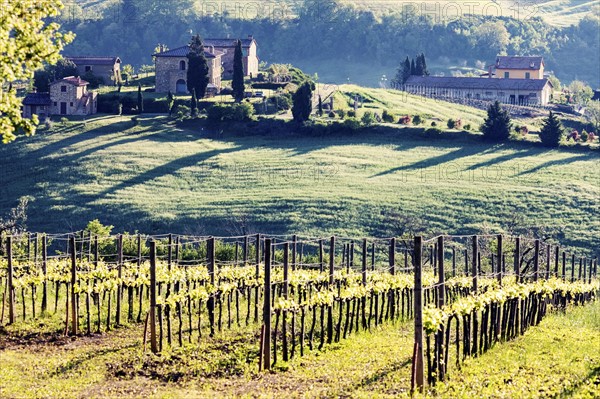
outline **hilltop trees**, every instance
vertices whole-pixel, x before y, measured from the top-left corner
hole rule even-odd
[[[430,74],[428,70],[426,61],[424,53],[422,53],[411,60],[407,55],[406,59],[400,65],[397,71],[396,75],[392,81],[393,84],[397,86],[405,83],[411,75],[418,76],[427,76]]]
[[[542,128],[539,134],[541,140],[543,144],[549,147],[558,147],[562,138],[564,134],[564,130],[561,123],[554,113],[550,110],[548,118],[544,119]]]
[[[190,93],[194,91],[200,98],[204,97],[209,81],[209,75],[208,77],[209,70],[208,63],[204,55],[204,49],[202,41],[199,35],[196,35],[192,37],[190,44],[190,50],[187,56],[188,60],[187,79],[187,88]]]
[[[241,40],[237,40],[234,56],[233,65],[233,78],[232,83],[233,95],[236,101],[239,102],[243,101],[245,88],[244,85],[244,77],[243,60],[242,45]]]
[[[303,122],[308,120],[312,111],[312,93],[313,87],[310,81],[305,81],[296,91],[293,96],[293,101],[292,112],[294,121]]]
[[[510,133],[511,121],[508,112],[500,106],[499,101],[496,101],[490,105],[487,111],[487,115],[481,128],[481,130],[486,140],[498,142],[508,140]]]
[[[72,41],[74,36],[70,33],[59,33],[59,25],[55,23],[45,24],[48,17],[56,17],[63,6],[59,0],[22,0],[3,2],[0,8],[0,83],[0,130],[3,142],[7,143],[16,139],[17,134],[34,135],[37,116],[30,119],[23,118],[21,114],[21,100],[17,98],[17,92],[11,88],[10,82],[31,79],[35,70],[41,68],[44,62],[54,64],[60,59],[60,52],[65,45]]]

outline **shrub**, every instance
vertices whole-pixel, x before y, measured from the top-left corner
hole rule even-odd
[[[293,103],[292,100],[291,94],[287,93],[281,93],[276,95],[272,97],[271,96],[271,100],[275,105],[278,111],[286,111],[290,109],[291,109]]]
[[[469,131],[471,130],[471,126],[470,124],[466,124],[464,127],[464,130]]]
[[[455,121],[455,129],[461,129],[463,125],[463,123],[461,119],[459,118],[458,117]]]
[[[582,143],[583,142],[588,142],[589,136],[589,135],[586,130],[583,130],[580,135]]]
[[[336,112],[340,117],[342,120],[346,115],[346,111],[343,109],[338,109],[340,110],[336,110]]]
[[[450,129],[454,129],[456,125],[456,121],[454,119],[450,118],[451,119],[448,119],[447,123],[447,127]]]
[[[218,122],[223,121],[240,121],[251,120],[254,114],[254,107],[249,103],[244,102],[240,103],[236,103],[231,105],[227,104],[215,104],[207,110],[207,117],[210,121],[214,121]]]
[[[51,119],[49,118],[48,117],[45,121],[45,127],[47,130],[51,130],[53,126],[53,123]]]
[[[571,140],[571,139],[578,143],[579,139],[579,132],[577,130],[574,130],[567,136],[567,140]]]
[[[440,137],[443,133],[443,132],[440,128],[436,127],[432,127],[430,128],[429,128],[424,131],[424,135],[429,138],[436,138]]]
[[[139,120],[137,116],[132,117],[131,119],[133,126],[135,126],[139,125]]]
[[[374,115],[371,111],[366,111],[363,115],[361,119],[362,124],[367,127],[373,125],[376,121],[376,119]]]
[[[335,118],[336,116],[335,112],[334,111],[330,111],[328,115],[330,118]]]
[[[423,120],[421,116],[419,115],[414,115],[412,119],[412,123],[415,125],[419,125],[423,123]]]
[[[592,132],[590,132],[588,137],[588,141],[591,143],[595,141],[596,139],[596,135]]]
[[[343,123],[343,127],[350,130],[356,130],[360,128],[361,126],[361,122],[357,119],[353,117],[348,117],[350,118],[345,119]]]
[[[406,116],[401,116],[398,121],[399,124],[408,125],[411,123],[411,117],[408,115],[404,115]]]
[[[356,112],[353,110],[349,110],[347,113],[347,115],[349,118],[353,118],[356,117]]]
[[[69,121],[69,119],[65,117],[62,117],[60,120],[61,124],[64,126],[66,126]]]
[[[438,124],[434,121],[432,121],[431,124],[432,127],[436,127],[437,125]]]
[[[387,123],[394,123],[395,119],[393,115],[388,112],[387,110],[383,110],[382,116],[382,120]]]

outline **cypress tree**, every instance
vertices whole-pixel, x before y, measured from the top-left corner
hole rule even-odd
[[[192,89],[192,94],[190,108],[191,112],[191,116],[195,116],[197,113],[197,98],[195,89]]]
[[[319,116],[322,116],[323,114],[323,110],[322,99],[320,95],[319,94],[318,103],[318,112]]]
[[[415,70],[415,75],[419,76],[423,76],[423,66],[422,59],[420,55],[417,55],[416,57]]]
[[[140,114],[144,112],[143,99],[143,94],[141,88],[141,84],[138,84],[138,88],[137,101],[138,111]]]
[[[169,90],[167,97],[167,102],[168,112],[169,116],[171,116],[174,103],[174,97],[171,91]]]
[[[429,76],[430,74],[428,70],[424,53],[422,53],[421,56],[422,74],[422,76]]]
[[[558,147],[563,136],[564,132],[562,125],[560,121],[551,110],[548,117],[543,120],[543,124],[539,134],[541,140],[543,144],[549,147]]]
[[[209,81],[209,70],[208,63],[204,55],[204,49],[200,35],[194,35],[189,45],[190,49],[187,56],[188,60],[187,79],[187,88],[189,92],[195,91],[200,98],[204,97]]]
[[[403,73],[403,82],[401,83],[405,83],[411,75],[411,65],[409,57],[407,56],[405,62],[404,60]]]
[[[416,75],[416,71],[415,60],[413,59],[411,60],[410,75]]]
[[[234,56],[233,67],[233,79],[232,83],[233,95],[236,101],[239,102],[243,101],[245,91],[244,82],[243,57],[241,40],[237,40]]]
[[[312,87],[310,82],[306,81],[297,89],[292,98],[293,102],[292,111],[293,119],[298,122],[303,122],[308,120],[312,111]]]
[[[509,115],[507,111],[501,107],[499,101],[496,101],[490,105],[487,111],[487,116],[481,128],[481,130],[486,140],[499,142],[509,139],[511,123]]]

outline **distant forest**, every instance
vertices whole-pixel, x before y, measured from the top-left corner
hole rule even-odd
[[[220,37],[243,38],[252,33],[259,45],[259,59],[271,62],[297,63],[313,65],[334,60],[352,65],[372,65],[393,71],[406,57],[424,53],[431,65],[484,66],[493,62],[497,54],[520,55],[540,55],[545,58],[547,70],[552,70],[560,80],[566,83],[576,79],[583,80],[595,88],[600,87],[600,69],[597,64],[600,51],[600,17],[591,13],[576,25],[564,28],[554,27],[539,18],[521,19],[498,17],[469,16],[452,21],[436,22],[429,16],[397,12],[381,16],[338,3],[307,0],[297,6],[292,14],[265,11],[264,15],[250,19],[236,13],[209,14],[197,9],[195,0],[123,0],[89,20],[84,13],[67,7],[58,21],[64,29],[73,31],[77,36],[74,42],[64,50],[66,55],[118,55],[125,63],[138,67],[144,64],[152,64],[151,54],[159,42],[173,48],[188,43],[192,32],[203,37]],[[344,83],[344,76],[339,76],[336,83]]]

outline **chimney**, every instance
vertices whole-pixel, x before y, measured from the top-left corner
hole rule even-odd
[[[249,34],[248,37],[249,40],[253,40],[253,35],[251,34]]]
[[[491,78],[492,78],[492,67],[490,64],[488,71],[488,77]]]
[[[213,54],[214,54],[214,46],[212,45],[208,46],[210,47],[210,53]]]

